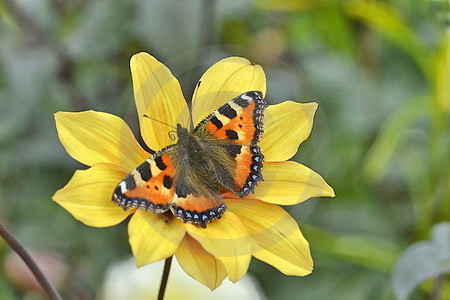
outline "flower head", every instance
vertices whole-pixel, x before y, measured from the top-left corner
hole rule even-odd
[[[323,196],[334,196],[333,190],[320,175],[303,165],[289,160],[297,151],[298,147],[310,134],[314,114],[317,108],[317,103],[301,104],[287,101],[266,109],[264,123],[264,134],[259,144],[264,155],[263,179],[253,193],[241,199],[231,193],[223,192],[222,197],[228,208],[221,218],[208,224],[207,228],[183,222],[168,213],[153,213],[139,209],[124,210],[111,201],[112,193],[120,181],[150,156],[137,142],[128,126],[118,117],[103,112],[89,111],[75,113],[59,112],[55,114],[56,123],[59,137],[66,150],[73,158],[90,167],[86,170],[77,170],[66,186],[56,192],[53,199],[71,213],[75,218],[89,226],[104,227],[116,225],[132,214],[128,225],[129,241],[138,266],[161,260],[174,255],[185,272],[196,280],[213,289],[219,286],[225,277],[236,283],[246,272],[252,256],[270,264],[286,275],[304,276],[310,273],[313,265],[308,243],[301,233],[295,220],[278,205],[293,205],[312,197]],[[174,143],[168,134],[167,124],[189,128],[190,113],[178,81],[166,67],[147,53],[138,53],[131,58],[131,68],[136,105],[143,139],[149,148],[157,150]],[[195,125],[207,115],[228,101],[245,92],[256,90],[265,94],[266,85],[264,72],[260,66],[251,64],[245,58],[231,57],[219,61],[207,70],[196,89],[192,101],[192,120]]]

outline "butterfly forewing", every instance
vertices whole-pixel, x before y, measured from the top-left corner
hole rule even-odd
[[[229,141],[230,143],[248,145],[255,144],[259,141],[263,131],[262,122],[265,105],[262,93],[258,91],[247,92],[229,101],[206,117],[202,122],[200,122],[194,130],[194,134],[204,129],[213,134],[217,139]]]
[[[243,197],[253,191],[257,183],[262,180],[261,171],[264,157],[257,143],[258,143],[263,133],[263,116],[266,105],[261,92],[257,91],[251,91],[243,94],[231,100],[210,114],[195,128],[194,133],[201,135],[201,131],[206,131],[213,135],[226,150],[226,152],[235,162],[232,177],[234,184],[230,184],[226,174],[221,174],[228,168],[218,168],[217,171],[219,179],[223,185],[241,197]]]
[[[121,207],[126,210],[130,208],[135,208],[144,209],[152,212],[159,213],[167,211],[172,201],[174,192],[174,173],[175,167],[173,163],[171,154],[175,150],[176,146],[169,146],[156,153],[135,169],[118,185],[114,192],[113,201]]]

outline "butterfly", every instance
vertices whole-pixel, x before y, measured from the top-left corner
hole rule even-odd
[[[178,124],[176,129],[178,140],[176,144],[170,145],[155,153],[135,169],[117,185],[111,200],[125,210],[132,208],[142,209],[155,213],[163,213],[170,210],[174,216],[186,223],[198,224],[206,229],[207,223],[220,218],[226,210],[226,206],[221,197],[223,190],[231,192],[241,198],[253,192],[258,182],[263,180],[261,172],[264,158],[258,143],[263,133],[263,117],[266,104],[261,91],[250,91],[240,95],[226,103],[203,119],[192,132]]]

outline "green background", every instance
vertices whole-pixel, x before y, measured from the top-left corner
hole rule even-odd
[[[53,117],[56,111],[78,111],[90,109],[112,113],[122,117],[139,135],[128,61],[135,52],[146,51],[168,66],[181,83],[186,98],[190,98],[196,81],[210,65],[222,58],[234,55],[245,57],[265,68],[268,85],[266,100],[272,105],[289,99],[300,102],[318,101],[319,105],[311,137],[303,143],[294,159],[319,172],[335,190],[336,198],[312,199],[299,205],[286,208],[297,221],[310,244],[315,264],[315,273],[303,278],[285,276],[272,267],[253,259],[250,271],[259,281],[268,299],[391,299],[408,289],[402,286],[393,288],[392,273],[405,248],[421,240],[429,239],[433,225],[450,219],[450,155],[449,151],[450,71],[450,22],[448,1],[404,0],[378,1],[298,0],[269,1],[205,0],[164,1],[56,0],[2,0],[0,4],[0,222],[8,227],[27,248],[60,252],[69,269],[67,279],[59,289],[64,298],[76,297],[73,286],[88,299],[95,298],[103,281],[106,266],[130,256],[126,224],[104,229],[90,228],[78,222],[66,211],[50,199],[53,193],[66,184],[75,170],[86,168],[68,156],[58,140]],[[448,268],[425,277],[419,268],[399,269],[397,275],[406,278],[418,273],[417,286],[411,294],[411,299],[450,298]],[[6,299],[40,298],[12,284],[0,267],[0,295]],[[407,259],[406,265],[414,266],[420,260],[433,258],[420,253]],[[0,265],[9,252],[9,247],[0,241]],[[437,237],[433,246],[444,239]]]

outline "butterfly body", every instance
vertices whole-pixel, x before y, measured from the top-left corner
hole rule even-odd
[[[177,129],[178,143],[168,146],[157,152],[134,170],[118,185],[113,194],[113,201],[125,210],[131,208],[143,209],[156,213],[166,212],[170,209],[174,216],[184,221],[205,227],[208,222],[221,217],[226,209],[221,197],[221,193],[225,188],[241,198],[253,191],[257,183],[262,180],[261,170],[264,158],[257,144],[263,132],[262,121],[265,104],[261,92],[256,91],[245,93],[228,102],[213,112],[200,122],[192,132],[178,124]]]
[[[184,128],[178,125],[177,132],[179,139],[174,150],[173,160],[176,167],[175,176],[175,193],[179,196],[185,197],[188,193],[197,196],[202,195],[210,197],[221,197],[218,193],[219,189],[219,184],[226,185],[231,183],[236,162],[227,155],[224,143],[216,139],[206,131],[190,133]]]

